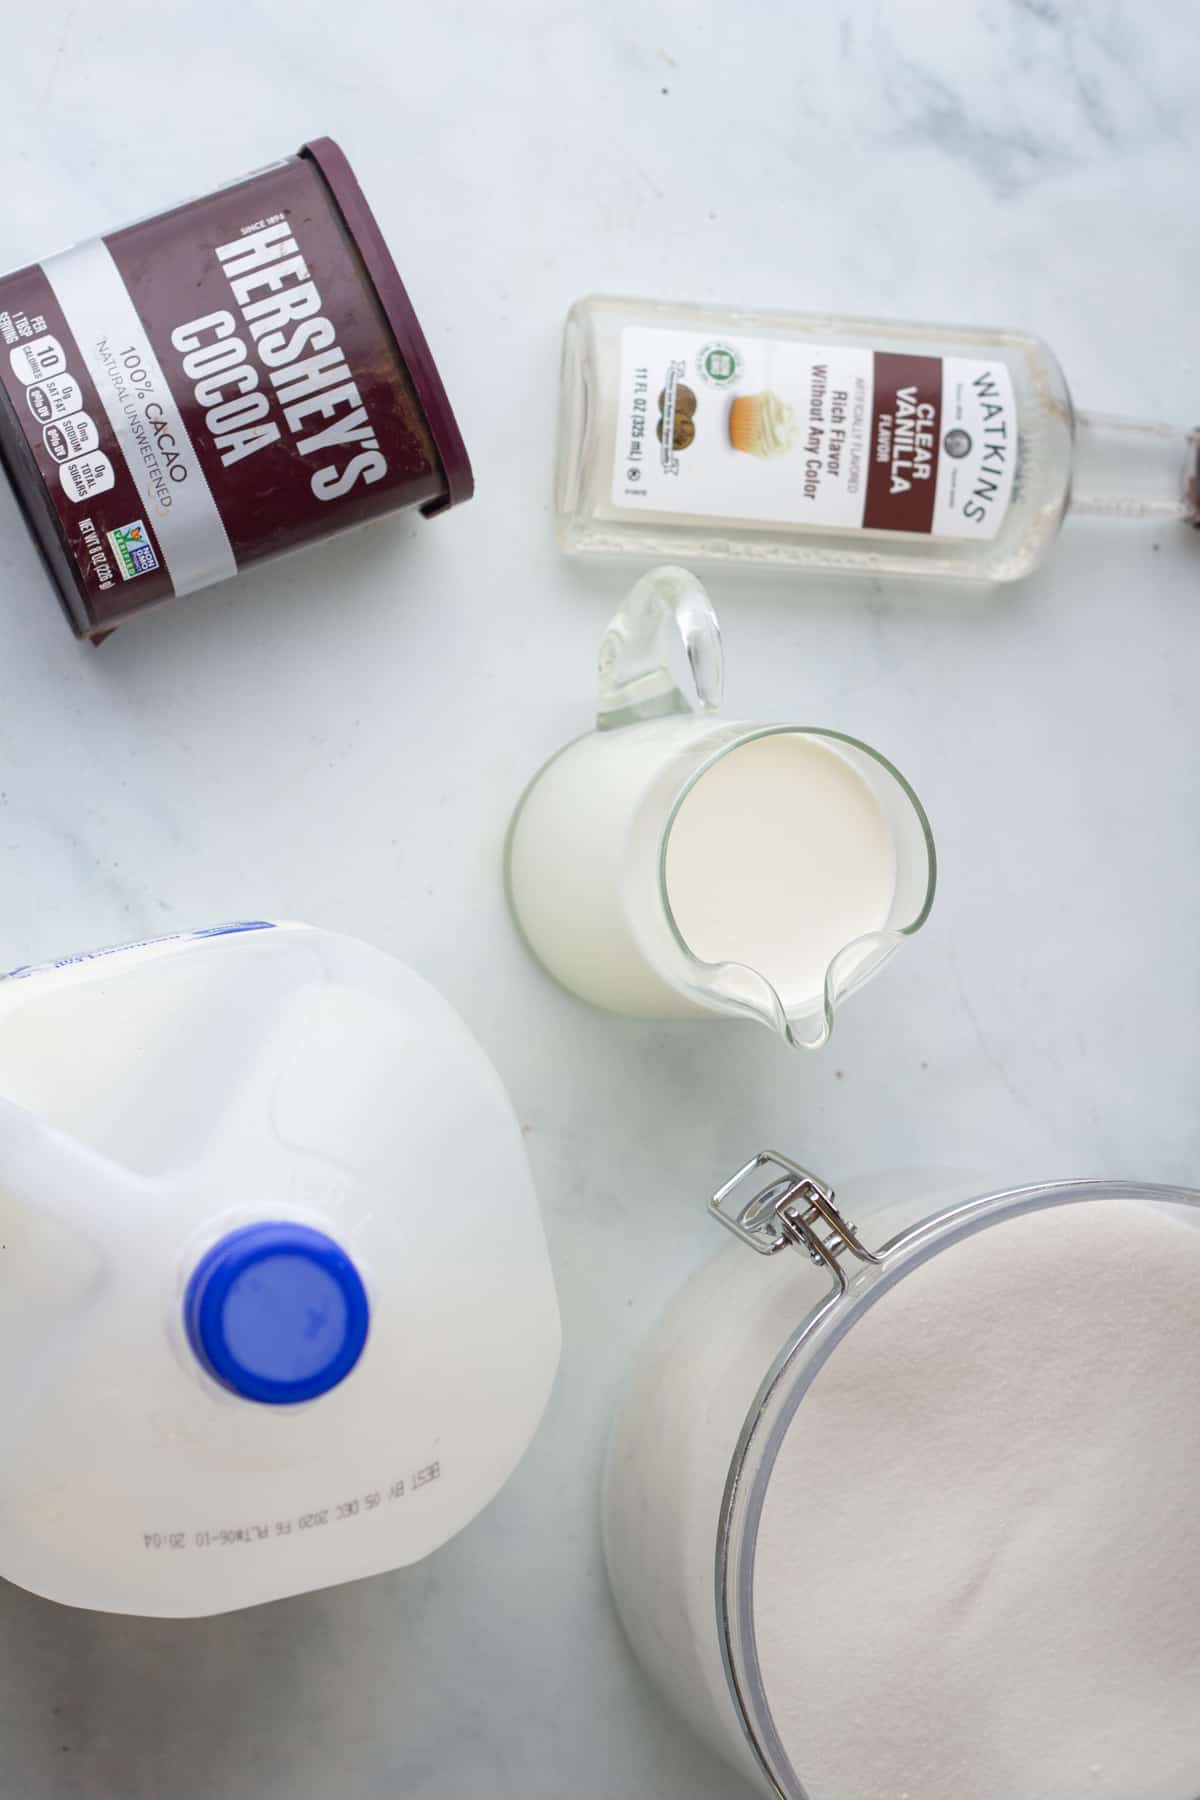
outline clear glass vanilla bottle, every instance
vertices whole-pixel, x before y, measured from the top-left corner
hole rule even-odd
[[[1042,341],[1024,332],[727,309],[591,296],[571,307],[564,340],[556,501],[562,546],[571,553],[737,561],[767,567],[1007,581],[1025,576],[1047,557],[1067,511],[1197,524],[1197,434],[1182,429],[1077,412],[1055,357]]]

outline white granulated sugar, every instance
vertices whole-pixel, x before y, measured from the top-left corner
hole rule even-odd
[[[783,1446],[765,1504],[756,1563],[755,1609],[764,1679],[780,1735],[811,1800],[1196,1800],[1200,1793],[1200,1229],[1186,1218],[1131,1201],[1093,1201],[1010,1221],[977,1234],[902,1281],[846,1336],[802,1403]]]

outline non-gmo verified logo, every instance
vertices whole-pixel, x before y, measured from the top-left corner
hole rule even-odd
[[[106,534],[113,551],[122,579],[128,580],[160,568],[160,564],[144,521],[140,519],[110,531]]]

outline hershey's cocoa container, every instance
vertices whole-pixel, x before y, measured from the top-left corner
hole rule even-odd
[[[432,356],[381,233],[341,149],[319,138],[293,156],[216,192],[0,278],[0,453],[78,634],[97,640],[130,615],[233,576],[240,567],[415,504],[427,517],[470,497],[474,487],[468,456]]]

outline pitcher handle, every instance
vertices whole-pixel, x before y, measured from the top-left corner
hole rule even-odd
[[[613,730],[641,720],[693,711],[692,701],[679,685],[670,668],[672,633],[678,633],[686,654],[698,709],[711,712],[720,705],[723,689],[723,654],[720,626],[706,590],[696,576],[679,566],[663,565],[646,572],[637,582],[609,626],[600,647],[597,730]]]

